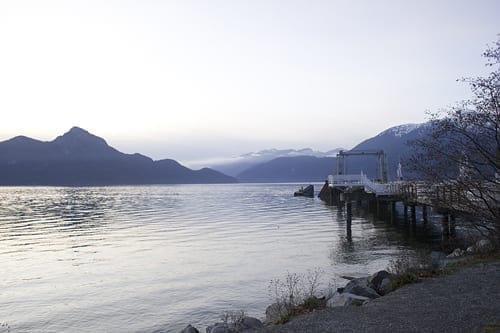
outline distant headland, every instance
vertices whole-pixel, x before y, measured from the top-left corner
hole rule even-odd
[[[23,136],[18,136],[0,143],[0,185],[7,185],[86,186],[158,184],[235,183],[236,179],[214,170],[207,168],[192,170],[183,166],[174,160],[166,159],[155,161],[148,157],[140,154],[125,154],[108,145],[105,140],[79,127],[73,127],[68,132],[52,141],[41,141]]]

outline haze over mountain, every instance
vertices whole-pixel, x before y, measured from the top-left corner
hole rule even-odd
[[[140,154],[125,154],[120,152],[107,144],[105,140],[77,127],[73,127],[70,131],[50,142],[41,141],[22,136],[18,136],[0,143],[0,185],[116,185],[139,184],[168,184],[191,183],[230,183],[236,180],[217,171],[207,168],[195,171],[185,167],[173,160],[167,159],[155,161],[148,157]]]
[[[296,156],[289,156],[274,159],[270,161],[255,165],[241,172],[237,176],[238,180],[244,182],[313,182],[322,181],[326,179],[328,175],[336,172],[336,157]],[[388,175],[389,179],[395,179],[398,162],[404,163],[411,153],[411,148],[407,143],[426,134],[428,129],[427,123],[423,124],[408,124],[392,127],[371,138],[364,140],[351,150],[384,150],[387,156],[388,168]],[[347,172],[351,174],[357,174],[362,171],[370,177],[375,178],[377,174],[377,168],[376,157],[372,156],[351,156],[346,159],[346,164]],[[332,155],[336,156],[337,150],[334,150]]]
[[[253,166],[237,175],[237,179],[242,182],[320,182],[325,180],[329,174],[332,174],[336,159],[332,157],[298,156],[293,157],[280,157],[264,163]]]
[[[227,160],[221,163],[210,164],[210,167],[223,173],[234,177],[246,170],[263,163],[279,158],[312,156],[310,157],[334,157],[342,148],[337,148],[324,152],[320,151],[316,151],[310,148],[294,149],[275,149],[273,148],[244,154]]]

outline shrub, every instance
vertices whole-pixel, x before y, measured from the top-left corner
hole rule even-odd
[[[228,332],[232,332],[236,333],[240,331],[240,329],[242,326],[245,315],[244,311],[242,310],[238,310],[236,311],[226,311],[221,315],[221,319],[228,329],[227,330]]]
[[[321,278],[323,271],[318,268],[313,270],[308,270],[307,274],[300,274],[288,272],[284,280],[277,279],[271,280],[268,288],[269,292],[279,314],[279,318],[275,323],[279,324],[287,322],[292,316],[326,307],[326,301],[325,297],[319,299],[316,295],[321,284]]]
[[[306,310],[311,311],[318,309],[320,309],[326,307],[326,301],[325,297],[319,298],[315,296],[311,296],[306,298],[303,302],[303,306]]]

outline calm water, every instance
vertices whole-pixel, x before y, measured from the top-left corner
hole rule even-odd
[[[324,205],[319,199],[294,198],[295,184],[239,184],[235,185],[203,185],[70,188],[38,187],[0,188],[0,324],[7,323],[11,332],[178,332],[190,322],[201,328],[218,320],[221,313],[226,310],[243,309],[247,314],[261,318],[270,300],[267,290],[270,280],[284,277],[287,271],[301,273],[320,267],[325,271],[325,282],[343,281],[339,276],[367,274],[386,267],[391,257],[412,246],[409,234],[400,225],[378,220],[363,209],[355,209],[352,225],[352,240],[346,238],[346,222],[342,210]]]

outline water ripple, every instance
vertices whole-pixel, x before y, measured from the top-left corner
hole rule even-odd
[[[0,188],[0,264],[2,268],[2,281],[0,287],[0,320],[8,323],[13,331],[47,332],[66,331],[93,332],[97,331],[126,332],[180,331],[188,322],[201,326],[216,321],[222,311],[241,307],[250,315],[261,317],[269,301],[267,286],[269,280],[282,277],[286,271],[302,272],[317,267],[324,267],[331,279],[346,272],[368,272],[375,266],[383,265],[408,244],[396,227],[378,222],[362,211],[352,223],[352,240],[346,240],[345,219],[341,210],[325,206],[319,199],[293,198],[292,193],[299,186],[290,184],[201,185],[72,188],[56,187],[14,187]]]

